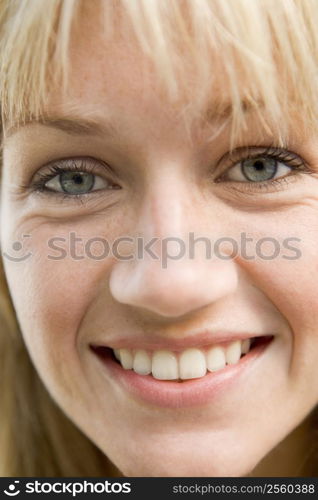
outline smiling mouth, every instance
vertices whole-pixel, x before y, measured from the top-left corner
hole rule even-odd
[[[191,379],[201,378],[212,372],[217,372],[223,370],[229,365],[234,365],[239,363],[242,358],[259,346],[267,344],[272,340],[273,336],[258,337],[232,341],[227,343],[199,348],[193,347],[177,352],[162,349],[153,351],[141,349],[129,349],[125,348],[113,349],[109,347],[91,345],[91,349],[102,359],[110,356],[125,370],[132,370],[137,374],[143,376],[149,375],[158,380],[167,381],[185,381]]]

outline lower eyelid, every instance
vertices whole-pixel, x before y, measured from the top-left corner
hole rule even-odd
[[[109,194],[105,198],[105,190],[101,189],[88,193],[79,194],[75,194],[71,195],[64,192],[60,192],[54,191],[47,189],[44,189],[31,192],[31,195],[42,200],[42,203],[46,203],[53,202],[55,210],[57,205],[65,206],[65,208],[74,206],[84,207],[87,205],[92,208],[91,203],[101,202],[103,207],[108,209],[116,203],[118,202],[117,197],[113,197],[114,191],[109,189]]]
[[[297,174],[293,175],[288,175],[287,175],[274,179],[268,181],[258,182],[245,182],[229,181],[224,183],[227,185],[227,189],[234,192],[242,194],[249,194],[252,196],[257,193],[261,194],[272,193],[283,191],[288,188],[290,184],[299,180],[299,176]]]

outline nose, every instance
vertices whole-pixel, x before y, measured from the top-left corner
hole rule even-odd
[[[224,231],[220,211],[213,212],[211,203],[208,208],[203,206],[202,200],[195,199],[190,195],[191,187],[176,188],[177,183],[161,183],[150,193],[140,209],[138,216],[137,233],[143,235],[138,244],[139,253],[129,260],[117,260],[114,264],[110,277],[110,290],[113,296],[118,302],[146,310],[164,317],[179,317],[208,305],[234,292],[238,282],[238,271],[236,262],[227,255],[215,255],[213,251],[213,243]],[[203,231],[210,236],[210,246],[206,244],[208,240],[197,240]],[[140,241],[144,250],[140,253]],[[151,248],[149,243],[153,237]],[[212,249],[211,256],[208,252]]]

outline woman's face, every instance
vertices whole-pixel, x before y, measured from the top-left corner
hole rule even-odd
[[[285,438],[313,409],[318,399],[318,340],[317,273],[318,209],[318,152],[316,139],[302,136],[296,122],[285,151],[278,151],[275,137],[261,133],[255,113],[247,111],[248,127],[241,142],[234,145],[235,152],[230,156],[230,129],[209,104],[209,121],[195,122],[189,130],[182,119],[183,97],[171,104],[160,87],[151,66],[134,45],[118,41],[105,46],[88,18],[72,49],[72,73],[68,97],[55,90],[47,101],[47,124],[33,122],[9,132],[4,140],[1,237],[6,275],[27,348],[40,375],[54,399],[75,424],[127,475],[222,476],[247,474],[279,442]],[[216,103],[223,97],[222,89],[212,95]],[[123,368],[112,353],[119,349]],[[212,245],[212,256],[208,255],[207,239]]]

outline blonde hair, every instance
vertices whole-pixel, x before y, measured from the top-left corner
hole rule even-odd
[[[257,111],[262,126],[275,132],[283,141],[288,135],[288,123],[297,113],[298,125],[310,133],[316,130],[318,113],[317,84],[318,34],[318,12],[316,0],[200,0],[91,0],[87,2],[79,0],[0,0],[0,96],[3,131],[12,123],[22,123],[31,117],[45,113],[45,102],[51,87],[60,83],[66,91],[70,64],[68,53],[73,28],[85,9],[102,7],[100,21],[106,41],[117,35],[126,36],[125,23],[129,22],[137,44],[153,64],[164,90],[171,101],[176,101],[182,92],[187,98],[187,116],[204,115],[204,107],[217,86],[223,90],[224,99],[215,104],[221,109],[229,100],[231,107],[232,141],[245,129],[244,107],[248,104]],[[93,476],[116,474],[104,455],[66,418],[51,399],[31,364],[22,339],[2,267],[0,282],[0,319],[2,327],[0,338],[0,358],[2,389],[0,432],[1,439],[0,469],[3,476]]]

